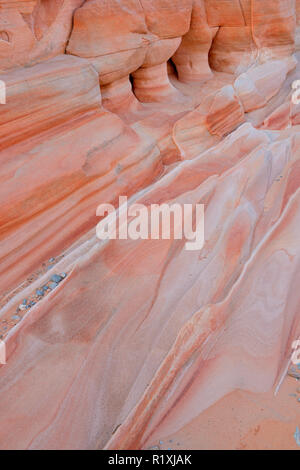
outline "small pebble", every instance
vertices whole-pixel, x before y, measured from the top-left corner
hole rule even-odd
[[[55,260],[55,258],[50,258],[49,261],[51,263],[53,263]]]
[[[27,299],[24,299],[22,303],[24,305],[28,304],[27,303]]]
[[[67,276],[67,275],[64,271],[62,274],[61,272],[61,276],[64,280]]]
[[[53,283],[57,283],[61,282],[62,278],[60,275],[55,274],[51,277],[51,281],[55,282]]]
[[[58,285],[57,283],[53,282],[52,281],[49,285],[49,286],[51,290],[55,289]]]
[[[44,292],[48,291],[49,289],[49,287],[47,286],[43,286],[42,288]]]
[[[45,295],[44,294],[44,290],[42,289],[37,289],[36,291],[36,295],[41,296]]]
[[[26,310],[27,306],[23,304],[21,304],[21,306],[20,304],[18,308],[23,311],[24,310]]]
[[[17,315],[13,315],[11,318],[13,319],[11,320],[15,320],[19,321],[21,318],[21,317]]]

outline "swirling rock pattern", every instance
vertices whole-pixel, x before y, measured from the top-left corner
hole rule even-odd
[[[299,50],[300,0],[59,0],[0,1],[0,78],[6,85],[6,105],[0,105],[0,229],[1,335],[7,346],[7,364],[0,367],[0,449],[144,449],[169,436],[188,436],[190,429],[199,429],[193,444],[186,441],[186,446],[219,446],[222,433],[234,420],[224,410],[235,398],[242,405],[249,395],[248,412],[242,415],[244,440],[226,439],[227,448],[268,447],[270,439],[286,448],[298,447],[292,437],[299,405],[295,399],[285,406],[282,396],[272,399],[273,414],[256,419],[255,429],[265,429],[261,441],[259,431],[252,432],[251,410],[282,383],[291,352],[291,343],[300,333],[298,285],[300,281],[300,172],[299,105],[295,104],[293,82],[300,79]],[[96,209],[100,203],[116,203],[121,194],[148,206],[154,203],[203,203],[205,207],[205,247],[197,253],[185,250],[184,240],[112,240],[101,244],[95,235]],[[4,325],[17,307],[57,271],[68,273],[59,286],[37,302],[11,329]],[[212,409],[225,417],[220,429],[215,429],[215,443],[204,439],[200,432]],[[39,268],[50,256],[59,256],[60,262],[48,272]]]

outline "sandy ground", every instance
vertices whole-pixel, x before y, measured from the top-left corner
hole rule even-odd
[[[300,380],[287,376],[282,385],[277,396],[274,396],[274,390],[264,394],[255,394],[242,391],[236,391],[226,396],[197,417],[187,425],[172,435],[162,436],[160,442],[153,442],[153,446],[157,446],[162,449],[195,450],[217,450],[300,450],[300,446],[296,444],[295,434],[297,427],[300,428]]]

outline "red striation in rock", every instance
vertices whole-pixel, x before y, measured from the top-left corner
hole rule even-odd
[[[300,336],[299,299],[296,291],[300,281],[300,144],[299,135],[300,113],[296,80],[300,80],[299,51],[300,0],[35,0],[0,1],[0,85],[5,84],[5,104],[0,103],[0,276],[1,288],[0,335],[7,347],[7,365],[0,367],[0,449],[145,449],[172,435],[183,436],[188,448],[196,445],[187,441],[190,430],[199,425],[199,440],[204,420],[216,409],[225,420],[212,438],[201,438],[201,443],[216,449],[235,416],[227,414],[226,403],[237,401],[245,439],[237,445],[236,431],[225,439],[227,448],[259,447],[252,434],[253,416],[242,407],[250,393],[258,400],[280,388],[288,368],[292,342]],[[117,203],[120,194],[145,205],[168,203],[205,204],[205,245],[199,252],[186,251],[184,240],[112,240],[101,242],[96,238],[97,206],[102,203]],[[260,448],[268,448],[270,439],[288,448],[297,448],[292,429],[299,405],[295,399],[283,410],[283,397],[272,399],[274,429],[261,416],[254,424],[265,431]],[[52,274],[65,272],[56,288],[42,296],[35,290],[48,283]],[[38,300],[31,308],[19,307],[24,298]],[[52,256],[59,260],[46,271],[45,261]],[[288,388],[285,381],[281,393]]]
[[[9,39],[3,45],[0,41],[0,71],[20,66],[31,65],[48,59],[65,52],[65,48],[72,28],[72,19],[74,10],[83,4],[85,0],[57,0],[53,1],[45,0],[36,0],[30,1],[24,0],[11,2],[6,0],[0,0],[0,29],[3,29]]]
[[[260,55],[263,60],[267,60],[273,57],[286,57],[295,51],[294,41],[295,29],[296,24],[295,5],[299,1],[288,0],[283,3],[281,0],[272,0],[272,2],[265,0],[252,0],[252,22],[253,34],[256,43],[259,49]]]

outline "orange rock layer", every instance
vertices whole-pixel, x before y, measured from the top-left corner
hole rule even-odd
[[[197,416],[201,424],[209,407],[216,407],[237,394],[268,394],[283,379],[291,352],[291,343],[299,336],[300,228],[300,109],[295,100],[295,81],[300,80],[299,49],[299,0],[61,0],[0,1],[0,79],[6,86],[6,104],[0,104],[0,275],[1,291],[0,334],[7,347],[7,364],[0,367],[0,449],[139,449],[155,445],[161,437],[186,434]],[[95,237],[96,207],[102,203],[117,203],[120,194],[144,204],[180,202],[205,204],[205,246],[199,253],[186,251],[182,240],[112,240],[103,244]],[[23,314],[18,307],[24,298],[28,298],[56,272],[68,273],[60,285]],[[61,255],[57,264],[47,271],[39,269],[48,258]],[[296,441],[281,438],[277,425],[276,442],[292,449]],[[21,319],[9,330],[5,325],[16,308]],[[244,432],[251,437],[252,422],[247,414]],[[299,403],[294,401],[289,416],[299,415]],[[266,449],[271,430],[267,427],[261,446]],[[237,448],[235,438],[226,440],[228,448]],[[217,434],[215,448],[221,442]]]

